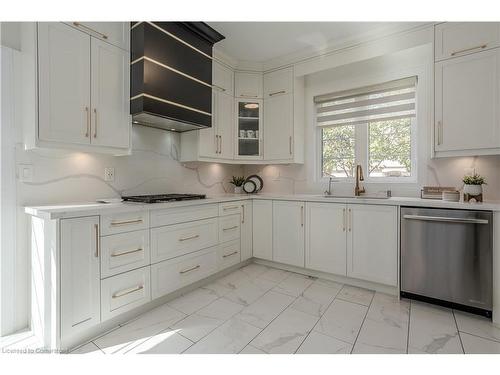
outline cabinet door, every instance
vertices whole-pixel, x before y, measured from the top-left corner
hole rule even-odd
[[[235,97],[254,99],[263,98],[263,78],[262,74],[258,73],[240,72],[235,72]]]
[[[436,151],[475,150],[500,147],[499,120],[498,114],[499,102],[499,72],[500,52],[496,50],[490,50],[437,63],[435,67],[435,101]]]
[[[100,284],[99,261],[99,216],[70,219],[64,219],[60,220],[61,242],[61,280],[60,284],[61,292],[61,328],[63,337],[68,338],[83,331],[100,322]]]
[[[305,264],[306,268],[346,276],[347,228],[347,209],[345,204],[319,203],[306,203],[306,251]]]
[[[392,206],[372,205],[361,205],[353,204],[348,206],[348,217],[347,276],[373,282],[395,286],[397,285],[398,243],[397,226],[397,208]]]
[[[234,74],[232,70],[228,68],[214,60],[213,61],[212,65],[213,69],[213,76],[212,83],[215,88],[219,90],[228,95],[233,96],[234,92]]]
[[[304,267],[304,238],[305,206],[304,202],[278,201],[273,201],[273,261],[296,266]]]
[[[253,256],[252,243],[252,216],[253,218],[252,202],[250,201],[241,203],[241,261],[247,260]]]
[[[44,141],[79,144],[90,144],[90,36],[62,23],[38,23],[38,68],[39,90],[39,138]]]
[[[126,51],[100,40],[92,38],[91,43],[92,69],[91,73],[92,105],[91,143],[95,145],[122,148],[129,148],[129,142],[131,121],[129,108],[130,104],[129,97],[130,93],[129,84],[130,80],[129,67],[129,55]]]
[[[235,158],[238,159],[257,160],[262,158],[263,153],[261,147],[263,134],[262,133],[262,100],[249,100],[239,99],[235,101],[236,118],[237,116],[236,143]]]
[[[219,115],[218,110],[219,95],[217,90],[213,89],[212,92],[212,126],[209,128],[199,130],[199,149],[198,153],[200,157],[204,157],[215,158],[219,157],[219,148],[217,128],[217,120]]]
[[[234,104],[234,98],[231,96],[223,93],[219,93],[217,103],[217,113],[216,117],[217,121],[217,133],[219,136],[219,157],[225,159],[233,159],[233,148],[234,140],[233,136],[234,120],[233,114]]]
[[[272,97],[278,95],[290,93],[293,91],[293,68],[291,67],[289,68],[281,69],[264,75],[264,98]]]
[[[265,100],[264,107],[264,135],[263,139],[264,147],[264,160],[283,160],[292,159],[293,155],[293,98],[292,94],[285,94],[272,97]]]
[[[94,37],[95,37],[112,44],[125,50],[129,50],[130,48],[129,44],[130,26],[130,22],[72,22],[70,25]]]
[[[253,200],[253,215],[252,219],[253,227],[253,256],[257,258],[272,260],[273,258],[273,232],[272,228],[273,222],[272,218],[273,212],[273,205],[271,200]]]
[[[435,59],[439,60],[463,55],[473,53],[498,46],[500,42],[500,23],[488,22],[450,22],[441,24],[435,26]]]

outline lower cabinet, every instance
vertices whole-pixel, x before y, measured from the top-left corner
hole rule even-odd
[[[60,220],[61,262],[61,278],[60,282],[61,294],[61,334],[66,338],[70,339],[89,328],[100,323],[100,283],[99,260],[99,216],[65,219]]]
[[[227,268],[239,263],[241,260],[240,241],[241,240],[238,239],[219,245],[217,251],[217,269],[220,270]]]
[[[397,208],[393,206],[377,205],[351,204],[347,206],[348,210],[347,263],[347,276],[388,285],[397,286],[398,241],[398,232]]]
[[[253,234],[252,236],[253,228],[252,222],[253,212],[253,207],[251,201],[245,201],[241,203],[241,261],[247,260],[253,257]]]
[[[257,258],[268,260],[273,260],[273,232],[272,228],[273,222],[273,200],[253,200],[253,215],[252,219],[253,227],[253,256]]]
[[[287,201],[273,201],[273,220],[272,224],[273,240],[273,255],[272,260],[277,262],[300,267],[304,267],[304,244],[305,206],[305,202]]]
[[[346,214],[347,204],[313,203],[306,203],[306,246],[305,267],[311,269],[346,276],[346,251],[347,247],[346,224]]]

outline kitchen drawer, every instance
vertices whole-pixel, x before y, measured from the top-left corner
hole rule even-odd
[[[152,297],[155,299],[209,276],[217,271],[217,247],[212,247],[187,255],[158,263],[151,266],[152,287]]]
[[[151,261],[154,263],[180,256],[199,250],[216,245],[218,241],[217,238],[218,218],[207,219],[191,222],[160,227],[151,229]]]
[[[103,321],[114,317],[125,312],[133,309],[151,301],[150,265],[142,268],[105,279],[101,281],[101,316]]]
[[[207,204],[203,205],[199,205],[186,207],[178,207],[151,211],[151,227],[156,227],[199,220],[210,218],[218,216],[218,208],[216,204]]]
[[[149,230],[136,231],[106,236],[101,239],[101,255],[100,259],[101,265],[101,278],[104,278],[145,266],[150,264],[150,259]]]
[[[149,225],[149,211],[132,211],[134,212],[119,213],[107,215],[101,215],[101,236],[127,232],[139,230],[148,229]]]
[[[219,245],[217,252],[217,264],[219,271],[229,267],[239,263],[241,260],[241,253],[240,251],[241,247],[239,239],[234,241],[229,242]]]
[[[240,215],[237,214],[219,218],[219,242],[221,243],[238,239],[240,238]]]
[[[242,210],[242,201],[235,201],[231,202],[219,203],[219,216],[225,216],[235,214],[241,214]]]

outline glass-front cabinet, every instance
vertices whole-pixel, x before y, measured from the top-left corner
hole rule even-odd
[[[236,150],[235,157],[241,159],[262,159],[262,115],[263,101],[258,99],[236,99],[236,111],[237,116],[236,123],[237,127],[236,136]]]

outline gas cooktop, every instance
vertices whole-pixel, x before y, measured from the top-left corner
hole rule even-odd
[[[206,195],[196,194],[160,194],[158,195],[149,195],[127,196],[122,196],[123,201],[146,203],[156,203],[178,201],[204,199],[206,198]]]

